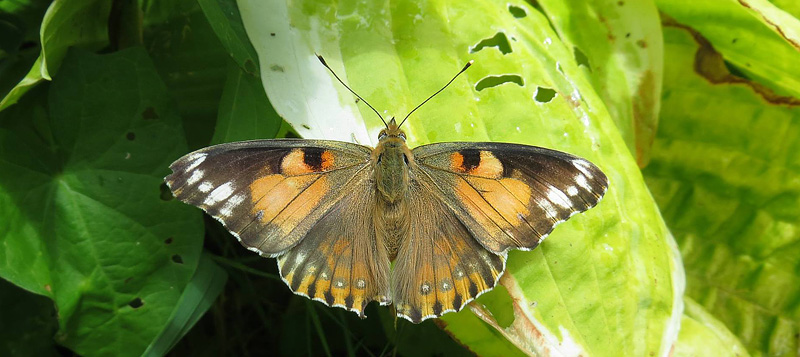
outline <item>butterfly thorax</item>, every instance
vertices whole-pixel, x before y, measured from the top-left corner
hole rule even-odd
[[[403,199],[408,194],[409,178],[409,166],[413,161],[412,154],[405,142],[405,135],[396,125],[393,118],[386,129],[382,130],[379,136],[379,143],[373,152],[372,159],[375,175],[376,187],[382,199],[388,203],[393,204]]]
[[[397,126],[393,118],[379,136],[379,143],[373,152],[372,159],[376,189],[378,193],[375,216],[375,224],[378,236],[388,250],[390,259],[393,260],[399,247],[402,238],[406,236],[408,231],[408,210],[407,199],[409,192],[409,165],[413,165],[413,156],[405,141],[405,135]]]

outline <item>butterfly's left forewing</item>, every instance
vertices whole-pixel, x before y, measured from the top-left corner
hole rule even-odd
[[[340,187],[347,187],[369,179],[369,174],[365,172],[369,164],[371,149],[363,146],[341,142],[302,140],[262,140],[217,145],[193,152],[175,161],[170,167],[174,172],[165,179],[176,198],[201,208],[217,219],[247,247],[267,256],[278,256],[297,244],[324,215],[346,193]]]

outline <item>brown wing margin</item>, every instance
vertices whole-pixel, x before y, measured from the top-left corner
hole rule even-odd
[[[319,301],[329,306],[340,307],[355,312],[364,319],[364,309],[369,302],[376,301],[383,305],[391,304],[389,289],[389,270],[390,264],[385,247],[377,238],[374,223],[375,191],[370,180],[363,180],[357,184],[345,188],[349,193],[318,221],[300,243],[278,258],[278,265],[282,278],[294,293]]]
[[[413,149],[415,163],[419,170],[415,170],[416,176],[434,183],[438,195],[485,248],[497,254],[503,254],[511,249],[533,249],[561,222],[596,205],[606,192],[608,185],[608,178],[597,166],[584,159],[563,152],[525,145],[497,143],[437,143]]]
[[[216,145],[193,152],[175,161],[170,167],[174,172],[164,179],[175,196],[182,201],[199,207],[218,220],[247,248],[267,256],[277,256],[299,242],[313,225],[344,193],[336,187],[363,176],[358,174],[369,164],[370,148],[354,144],[330,141],[300,140],[260,140]]]

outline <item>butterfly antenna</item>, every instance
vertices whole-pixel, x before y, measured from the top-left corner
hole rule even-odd
[[[341,84],[359,99],[362,101],[371,109],[376,113],[387,128],[388,128],[388,125],[384,119],[377,110],[342,81],[334,71],[329,66],[321,55],[315,54],[319,60],[333,75]]]
[[[412,111],[410,111],[407,115],[401,122],[398,126],[399,127],[406,121],[411,114],[423,105],[428,101],[448,87],[457,77],[468,69],[472,65],[474,61],[470,60],[451,80],[440,89],[434,93],[429,97],[421,103],[415,107]]]

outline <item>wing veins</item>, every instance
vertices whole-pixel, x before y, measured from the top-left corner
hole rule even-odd
[[[514,224],[509,221],[495,208],[493,204],[491,204],[475,186],[464,177],[459,177],[465,182],[470,185],[471,188],[476,191],[479,195],[484,201],[486,203],[491,207],[494,212],[498,214],[501,218],[513,228]],[[517,238],[507,232],[496,222],[492,221],[502,231],[515,243],[519,246],[521,245]]]
[[[442,195],[446,195],[446,192],[439,185],[428,173],[423,170],[419,171],[425,173],[425,174],[430,182],[432,182]],[[511,236],[503,229],[492,219],[482,210],[479,210],[483,215],[485,217],[488,219],[497,226],[500,230],[502,232],[508,236],[513,240],[515,240],[515,238]],[[448,173],[454,173],[451,171],[442,169],[423,164],[424,166],[433,168],[440,171],[444,171]],[[466,225],[456,214],[456,217],[460,222],[466,226]],[[458,177],[464,179],[465,181],[467,180],[460,176],[456,174]],[[474,203],[475,202],[470,199],[470,202]],[[445,206],[449,206],[445,203]],[[477,240],[478,239],[473,237],[473,238]],[[453,210],[453,208],[449,209]]]

